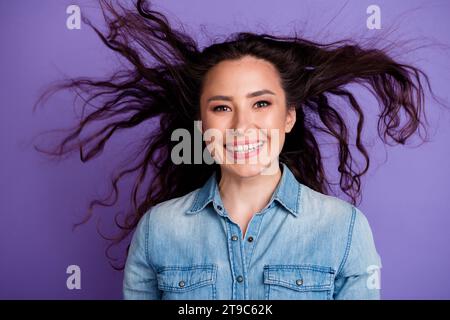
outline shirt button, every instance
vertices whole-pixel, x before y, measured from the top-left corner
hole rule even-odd
[[[222,211],[223,208],[221,207],[223,206],[217,205],[217,209],[220,211]]]
[[[233,241],[237,241],[238,239],[239,238],[235,235],[234,234],[231,238]]]
[[[251,236],[249,237],[248,238],[248,242],[252,242],[253,241],[253,237]]]
[[[180,281],[179,283],[179,287],[184,287],[185,286],[185,282],[184,281]]]
[[[243,281],[243,277],[242,276],[238,276],[237,279],[238,282],[242,282]]]
[[[297,279],[296,282],[297,285],[300,286],[304,283],[303,282],[301,279]]]

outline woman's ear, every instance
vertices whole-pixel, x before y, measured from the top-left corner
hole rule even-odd
[[[285,128],[285,132],[288,133],[291,131],[295,124],[296,120],[296,110],[295,106],[289,106],[287,110],[286,121]]]

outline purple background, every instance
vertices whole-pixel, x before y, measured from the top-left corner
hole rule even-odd
[[[2,42],[0,53],[1,151],[0,185],[0,299],[121,299],[122,274],[110,267],[104,255],[105,242],[96,233],[94,220],[72,233],[70,225],[84,214],[90,199],[107,195],[110,173],[126,150],[123,144],[136,136],[121,134],[114,144],[106,147],[103,157],[82,165],[77,154],[60,163],[49,162],[32,148],[32,138],[43,130],[66,127],[74,122],[73,94],[66,92],[55,96],[36,114],[31,113],[32,106],[41,90],[51,81],[67,76],[100,76],[108,74],[119,60],[106,49],[91,29],[83,24],[81,30],[68,30],[65,25],[67,5],[74,3],[81,7],[82,12],[103,27],[99,9],[94,1],[0,1],[0,31]],[[450,165],[450,116],[436,103],[430,99],[426,106],[431,126],[431,142],[418,147],[384,147],[375,135],[375,117],[367,117],[366,142],[371,145],[372,159],[370,171],[363,181],[364,197],[360,207],[370,221],[378,249],[383,261],[382,278],[382,299],[450,299]],[[366,9],[374,1],[268,1],[233,0],[223,1],[197,1],[159,0],[156,8],[169,15],[171,21],[182,21],[190,32],[197,33],[201,24],[213,35],[222,35],[243,29],[289,33],[293,26],[319,41],[333,40],[349,36],[368,36],[381,34],[382,30],[368,30],[366,26]],[[427,37],[448,45],[450,1],[406,1],[375,1],[381,8],[383,28],[394,25],[398,28],[394,37],[412,38]],[[441,98],[448,99],[449,67],[447,52],[435,45],[404,56],[407,61],[417,63],[429,74],[435,91]],[[119,186],[128,192],[118,201],[118,208],[96,208],[97,216],[104,215],[102,226],[108,229],[107,222],[114,213],[128,205],[129,182]],[[81,266],[81,290],[67,290],[66,285],[66,267],[72,264]],[[360,93],[361,102],[375,113],[377,107],[374,99],[366,93]]]

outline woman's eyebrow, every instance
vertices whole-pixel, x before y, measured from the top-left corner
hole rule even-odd
[[[276,94],[267,89],[262,89],[264,90],[260,90],[247,94],[246,96],[247,98],[251,98],[262,95],[266,94],[270,94],[274,95]],[[233,98],[229,96],[218,95],[208,98],[207,102],[209,102],[215,100],[228,101],[232,101],[233,99]]]

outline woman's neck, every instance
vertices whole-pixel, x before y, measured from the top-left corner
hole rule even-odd
[[[270,199],[280,180],[282,172],[281,173],[279,162],[277,161],[271,164],[271,166],[275,166],[275,170],[271,170],[271,174],[261,174],[250,177],[241,177],[222,170],[219,185],[220,194],[224,205],[229,214],[236,216],[248,216],[260,211],[266,206]]]

